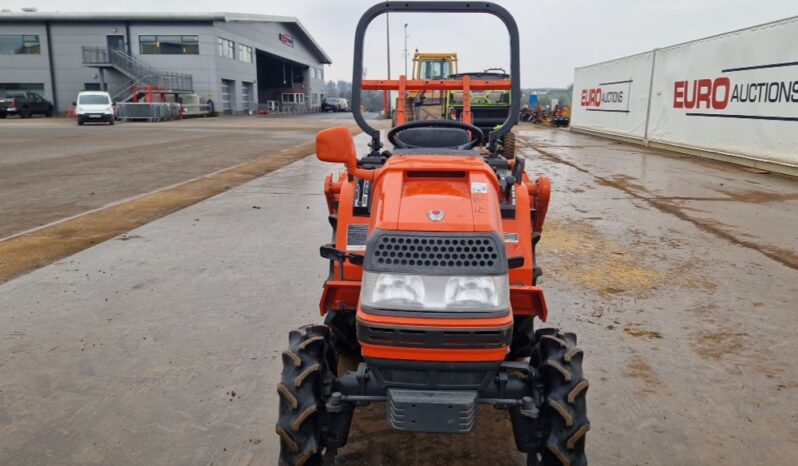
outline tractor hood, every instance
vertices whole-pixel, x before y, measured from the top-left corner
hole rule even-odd
[[[475,153],[465,151],[465,155],[404,155],[391,157],[384,166],[374,184],[373,201],[376,214],[372,218],[371,229],[437,232],[478,232],[501,231],[501,221],[498,198],[498,182],[492,169]]]

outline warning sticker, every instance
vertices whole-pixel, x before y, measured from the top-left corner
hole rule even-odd
[[[504,239],[505,243],[518,243],[519,241],[519,234],[517,233],[505,233],[504,235]]]
[[[362,224],[349,224],[347,230],[347,242],[346,251],[366,251],[366,242],[368,229],[368,225]]]
[[[471,189],[472,193],[487,193],[488,191],[488,184],[483,182],[475,182],[471,183]]]

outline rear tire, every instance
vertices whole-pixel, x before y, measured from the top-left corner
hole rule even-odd
[[[325,456],[329,458],[333,452],[327,452],[323,446],[321,434],[322,430],[321,420],[331,382],[337,372],[337,356],[333,348],[332,334],[328,326],[304,326],[289,333],[289,348],[283,352],[283,368],[281,382],[276,386],[280,401],[276,431],[280,439],[279,465],[284,466],[322,466]]]
[[[23,107],[20,112],[20,117],[24,119],[25,118],[30,118],[31,116],[30,110],[26,107]]]
[[[47,117],[53,117],[54,113],[54,109],[52,106],[48,106],[46,110],[45,115]]]
[[[505,158],[509,160],[515,158],[516,137],[514,133],[511,131],[504,135],[502,143],[502,154]]]
[[[541,410],[541,415],[548,432],[540,453],[540,464],[544,466],[587,466],[587,461],[585,454],[585,437],[590,428],[586,410],[586,393],[590,383],[584,378],[582,367],[583,351],[576,346],[577,339],[574,333],[561,333],[556,329],[546,328],[536,331],[536,350],[532,360],[533,364],[542,374],[544,389],[544,403]],[[530,454],[529,464],[535,464],[536,457]]]

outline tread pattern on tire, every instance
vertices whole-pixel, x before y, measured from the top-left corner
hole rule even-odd
[[[545,390],[545,402],[542,411],[543,418],[548,420],[550,427],[541,456],[543,466],[586,466],[585,445],[586,435],[590,428],[586,413],[586,394],[590,383],[584,378],[582,369],[583,351],[576,347],[577,341],[576,335],[571,333],[560,333],[555,329],[538,329],[537,334],[539,354],[532,358],[538,361]]]
[[[515,158],[516,146],[516,135],[511,131],[504,135],[504,139],[502,143],[502,154],[505,158],[509,160]]]
[[[276,432],[280,438],[279,464],[287,466],[317,466],[322,464],[322,451],[319,411],[323,409],[323,396],[322,392],[323,378],[328,374],[335,375],[337,364],[337,357],[331,343],[332,333],[328,327],[319,325],[302,327],[289,333],[289,348],[282,353],[283,363],[282,381],[277,385],[277,393],[280,399],[278,421],[276,427]]]

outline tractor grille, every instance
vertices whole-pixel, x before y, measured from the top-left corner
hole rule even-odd
[[[382,272],[399,272],[428,274],[477,275],[493,275],[507,272],[507,261],[503,242],[498,240],[498,234],[477,233],[453,234],[402,232],[389,232],[376,230],[369,239],[367,249],[366,270]]]
[[[366,344],[404,347],[443,348],[460,349],[493,348],[501,348],[509,345],[512,337],[512,327],[493,329],[458,329],[454,330],[389,327],[369,325],[358,323],[357,328],[358,339]]]

